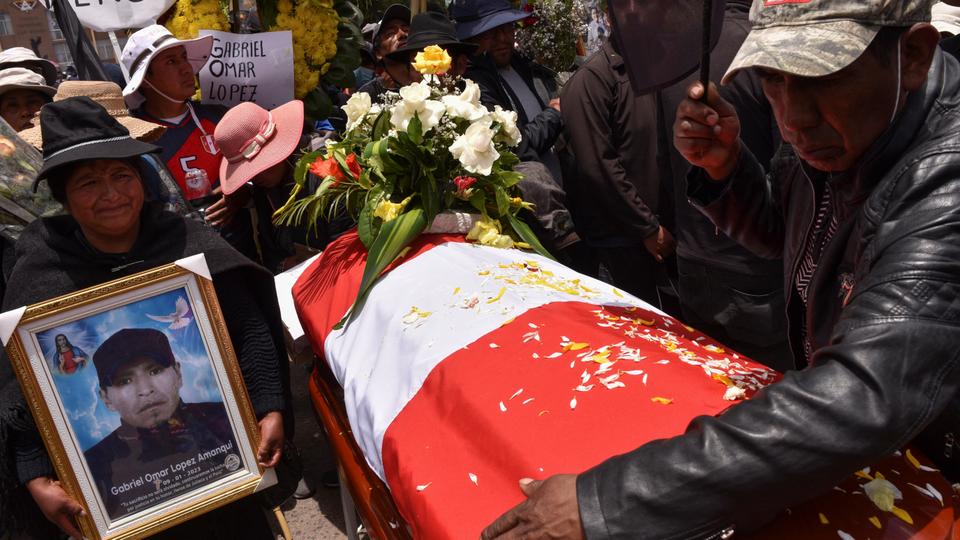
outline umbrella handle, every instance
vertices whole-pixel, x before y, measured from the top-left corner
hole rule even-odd
[[[704,89],[702,100],[706,104],[708,97],[708,93],[710,78],[710,63],[712,36],[713,0],[703,0],[702,37],[701,46],[700,81]]]

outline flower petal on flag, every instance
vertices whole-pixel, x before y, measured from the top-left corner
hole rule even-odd
[[[418,485],[417,484],[416,489],[418,492],[422,492],[429,487],[432,483],[433,482],[429,482],[426,484]]]
[[[470,481],[476,485],[478,485],[478,478],[476,474],[472,473],[468,473],[468,478],[469,476]]]
[[[507,411],[507,409],[505,405],[501,400],[499,403],[499,407],[502,413]]]
[[[892,513],[903,521],[911,525],[915,524],[914,523],[913,519],[907,511],[896,506],[894,506],[890,511]]]

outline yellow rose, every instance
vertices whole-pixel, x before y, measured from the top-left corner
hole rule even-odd
[[[412,65],[416,70],[422,74],[442,74],[448,72],[452,64],[452,60],[447,51],[436,45],[432,45],[427,47],[416,55],[415,60]]]

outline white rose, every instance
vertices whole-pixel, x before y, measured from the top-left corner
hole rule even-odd
[[[431,94],[431,88],[426,84],[418,82],[406,86],[400,89],[399,92],[401,99],[401,103],[412,104],[417,104],[422,103],[429,99]]]
[[[423,133],[425,134],[433,129],[440,123],[446,110],[445,106],[442,102],[434,100],[428,100],[424,102],[421,112],[419,110],[419,116],[423,126]]]
[[[407,131],[408,129],[410,120],[416,115],[418,116],[422,125],[422,132],[426,134],[437,126],[441,120],[446,109],[442,102],[433,100],[413,101],[405,99],[393,107],[391,114],[391,124],[398,131]]]
[[[462,95],[447,95],[442,97],[442,101],[446,108],[447,113],[451,116],[457,118],[462,118],[472,122],[482,119],[487,113],[486,109],[479,105],[475,105],[469,101],[463,99]]]
[[[343,108],[347,116],[347,131],[351,130],[366,118],[367,114],[371,112],[372,106],[372,101],[370,95],[364,92],[360,92],[352,95]]]
[[[504,110],[497,104],[492,115],[493,120],[500,125],[500,131],[509,146],[516,146],[521,143],[522,135],[517,126],[517,113],[513,111]]]
[[[478,85],[471,80],[467,79],[465,81],[465,88],[460,94],[460,98],[465,101],[477,106],[481,106],[481,91]]]
[[[486,176],[491,174],[493,164],[500,156],[493,143],[495,132],[490,128],[490,122],[476,122],[469,126],[465,133],[457,137],[449,149],[451,153],[463,166],[469,172]]]

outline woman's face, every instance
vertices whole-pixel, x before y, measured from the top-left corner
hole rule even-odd
[[[256,186],[268,189],[279,185],[289,178],[290,168],[286,160],[284,160],[256,176],[252,180]]]
[[[65,188],[67,210],[81,226],[85,233],[95,233],[98,237],[111,238],[122,237],[136,232],[144,199],[144,191],[138,171],[130,164],[124,161],[115,159],[97,159],[83,162],[73,167],[66,181]]]
[[[35,113],[39,111],[42,106],[50,100],[42,93],[34,90],[24,89],[15,89],[4,93],[0,99],[0,115],[16,132],[32,127],[32,119]]]

